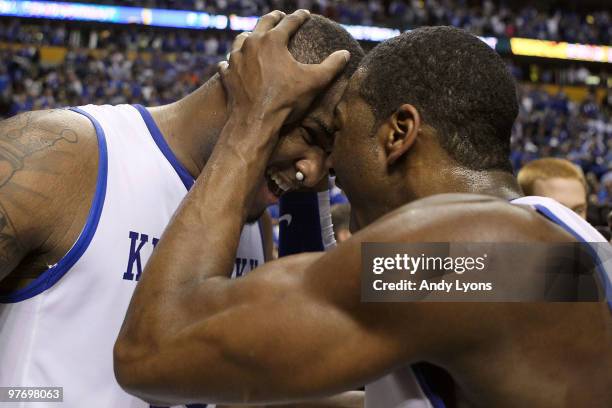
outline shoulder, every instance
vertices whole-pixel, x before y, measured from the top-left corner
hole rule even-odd
[[[89,198],[93,193],[97,171],[98,153],[95,129],[89,119],[82,115],[66,109],[27,112],[0,122],[0,203],[4,217],[9,219],[25,248],[37,248],[58,232],[58,225],[78,222],[75,218],[89,206]]]
[[[69,109],[53,109],[51,110],[46,110],[25,112],[10,118],[0,121],[0,127],[3,131],[1,135],[3,138],[20,136],[28,132],[38,131],[43,132],[51,132],[61,134],[66,138],[70,139],[69,131],[78,133],[90,131],[94,131],[93,127],[88,119],[82,115]]]
[[[438,241],[507,242],[517,241],[524,242],[573,242],[574,238],[562,229],[539,214],[528,206],[516,205],[491,196],[472,194],[452,194],[437,195],[418,200],[399,208],[383,217],[377,222],[376,228],[384,229],[392,227],[400,233],[395,238],[400,241],[407,237],[410,241],[421,239],[425,242]]]

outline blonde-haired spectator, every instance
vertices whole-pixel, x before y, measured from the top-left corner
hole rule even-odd
[[[587,211],[587,183],[583,172],[578,166],[567,160],[558,158],[542,158],[531,162],[524,166],[518,173],[518,181],[524,193],[529,196],[533,195],[538,196],[550,197],[574,211],[582,217],[586,219]]]

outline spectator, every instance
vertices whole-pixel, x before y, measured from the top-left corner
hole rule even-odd
[[[557,201],[586,219],[587,211],[587,183],[583,172],[579,167],[565,159],[553,158],[544,158],[530,162],[520,170],[517,177],[520,185],[524,193],[529,196],[540,196],[553,198]]]

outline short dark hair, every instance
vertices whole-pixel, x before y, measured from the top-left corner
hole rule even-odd
[[[342,75],[343,76],[349,78],[355,71],[364,57],[364,52],[359,43],[339,24],[320,15],[313,14],[307,22],[303,24],[290,40],[288,47],[291,53],[298,62],[310,64],[318,64],[334,52],[340,50],[348,50],[351,55],[350,60]]]
[[[454,27],[439,26],[419,28],[381,43],[368,54],[362,62],[365,77],[360,87],[360,94],[370,106],[379,124],[405,103],[412,104],[419,110],[424,122],[434,128],[441,145],[456,162],[474,170],[488,170],[497,169],[512,172],[512,167],[509,160],[511,130],[518,111],[518,105],[515,81],[497,53],[477,37],[465,31]]]

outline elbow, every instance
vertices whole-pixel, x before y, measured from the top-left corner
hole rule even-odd
[[[118,383],[126,392],[150,403],[157,403],[160,401],[151,401],[150,389],[156,386],[150,382],[154,376],[144,368],[147,354],[151,356],[143,348],[138,346],[127,340],[120,337],[116,342],[114,347],[113,354],[114,374]]]

